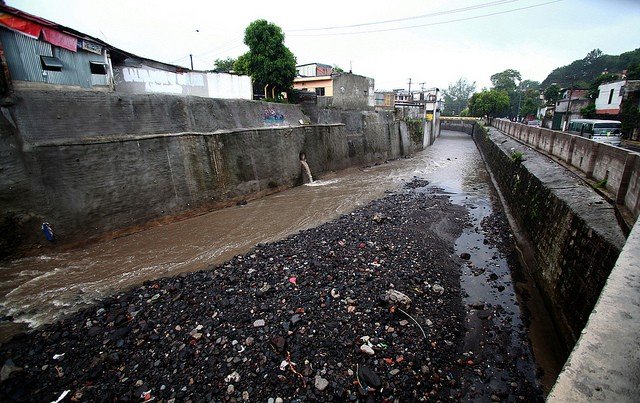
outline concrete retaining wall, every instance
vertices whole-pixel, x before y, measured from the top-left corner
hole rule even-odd
[[[585,174],[586,178],[598,182],[616,203],[624,209],[624,215],[629,217],[632,225],[640,214],[640,167],[637,154],[621,148],[595,142],[591,140],[564,132],[550,130],[521,124],[502,119],[495,119],[492,124],[498,129],[550,155],[558,158]]]
[[[530,266],[531,273],[552,315],[568,352],[572,348],[587,320],[625,241],[624,235],[617,222],[614,210],[600,195],[553,161],[496,130],[490,130],[489,135],[480,125],[475,125],[474,138],[502,193],[514,218],[533,249],[534,261]],[[514,125],[506,128],[521,138],[533,136],[530,131]]]
[[[551,402],[588,402],[595,401],[618,402],[637,402],[640,389],[640,341],[637,337],[640,333],[640,317],[638,313],[640,305],[640,224],[636,223],[610,275],[599,299],[580,338],[546,401]]]
[[[255,197],[296,185],[302,181],[298,153],[304,151],[313,174],[396,157],[410,153],[413,148],[405,125],[387,114],[349,112],[350,123],[299,125],[298,120],[309,120],[297,106],[248,101],[153,95],[130,95],[88,92],[33,91],[19,94],[13,106],[3,107],[0,119],[0,212],[0,258],[35,244],[57,247],[45,242],[39,225],[46,221],[52,225],[61,245],[130,231],[156,220],[192,214],[226,205],[240,199]]]

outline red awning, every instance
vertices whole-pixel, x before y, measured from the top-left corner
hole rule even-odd
[[[63,33],[47,27],[42,27],[43,39],[53,45],[61,47],[69,50],[73,52],[77,52],[77,38]]]
[[[9,14],[4,13],[0,13],[0,24],[8,28],[13,30],[18,31],[26,35],[35,39],[39,38],[42,27],[38,24],[19,17],[13,16]]]

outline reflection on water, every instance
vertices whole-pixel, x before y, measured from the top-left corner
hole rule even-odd
[[[396,189],[415,176],[428,177],[447,170],[457,156],[456,138],[463,135],[465,141],[471,141],[467,135],[449,132],[432,147],[412,157],[361,169],[355,168],[324,174],[318,181],[257,200],[243,206],[236,206],[89,246],[76,250],[24,258],[9,262],[0,268],[0,316],[12,316],[14,320],[27,322],[34,325],[52,321],[118,290],[141,283],[146,280],[200,269],[221,263],[235,255],[245,253],[258,243],[275,241],[302,230],[322,224],[384,195],[385,190]]]

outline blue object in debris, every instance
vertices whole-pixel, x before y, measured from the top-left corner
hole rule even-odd
[[[46,222],[42,224],[42,230],[47,240],[51,242],[55,241],[55,236],[51,227],[49,223]]]

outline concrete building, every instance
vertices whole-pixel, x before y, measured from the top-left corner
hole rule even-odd
[[[333,77],[330,75],[323,75],[325,76],[303,77],[297,77],[294,79],[293,88],[298,90],[315,92],[317,96],[333,96]]]
[[[296,66],[299,76],[294,79],[293,87],[295,90],[313,92],[317,95],[317,102],[320,106],[327,107],[332,107],[340,109],[373,109],[375,105],[374,79],[350,73],[334,73],[332,66],[316,63]]]
[[[395,93],[392,91],[381,91],[379,92],[375,92],[375,110],[393,110],[395,105]]]
[[[553,130],[564,130],[568,125],[571,120],[582,118],[580,111],[588,105],[590,101],[587,97],[588,89],[563,89],[562,96],[556,103],[553,116],[552,127]]]
[[[302,77],[307,77],[330,76],[333,72],[333,67],[329,65],[325,64],[317,63],[308,63],[310,64],[297,65],[296,68],[297,76]]]
[[[54,85],[99,90],[112,90],[112,77],[107,44],[100,40],[71,29],[5,5],[0,5],[0,39],[6,65],[4,80],[6,87],[37,87],[43,85],[50,87]]]
[[[0,5],[0,39],[4,56],[2,70],[2,92],[26,88],[37,89],[68,89],[111,91],[133,94],[142,93],[157,93],[179,95],[190,95],[213,98],[252,99],[251,77],[222,73],[191,71],[182,67],[140,57],[112,46],[98,39],[75,30],[5,5]]]
[[[297,75],[294,81],[293,88],[302,91],[306,91],[315,92],[317,96],[333,96],[333,80],[332,76],[333,72],[333,67],[326,64],[314,63],[310,63],[296,66]]]
[[[603,84],[598,87],[598,96],[595,101],[596,110],[596,114],[601,115],[618,115],[620,112],[620,108],[622,103],[626,80],[619,81]]]

